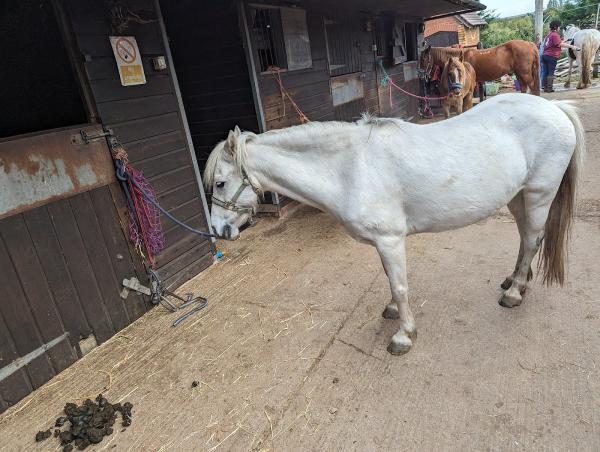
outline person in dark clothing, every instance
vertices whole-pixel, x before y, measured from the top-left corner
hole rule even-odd
[[[574,50],[580,50],[579,48],[563,41],[560,36],[559,32],[561,23],[557,20],[555,20],[550,23],[550,32],[546,37],[544,41],[544,47],[542,59],[543,70],[545,77],[543,81],[544,92],[549,93],[554,91],[553,87],[554,73],[558,59],[559,58],[563,48],[570,48]]]

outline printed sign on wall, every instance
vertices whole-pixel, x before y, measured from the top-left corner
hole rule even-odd
[[[135,38],[130,36],[111,36],[110,41],[117,64],[122,85],[127,86],[145,84],[146,80],[144,72],[140,53]]]

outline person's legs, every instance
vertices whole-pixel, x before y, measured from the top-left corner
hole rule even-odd
[[[546,57],[547,56],[543,55],[541,57],[541,64],[543,75],[542,79],[541,80],[543,89],[545,90],[546,88],[546,77],[548,72],[547,71],[547,64]]]
[[[543,63],[543,56],[544,55],[540,56],[540,79],[543,87],[544,85],[545,87],[544,81],[546,73],[545,72],[545,67]]]
[[[547,59],[546,68],[547,92],[554,92],[553,86],[554,74],[558,59],[547,55],[543,56]]]

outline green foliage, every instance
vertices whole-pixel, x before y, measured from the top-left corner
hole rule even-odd
[[[570,24],[574,24],[580,28],[593,28],[595,24],[596,13],[599,0],[568,0],[563,2],[562,1],[562,6],[554,7],[550,8],[550,4],[544,15],[547,23],[555,19],[559,19],[561,22],[563,27]]]
[[[548,3],[547,8],[550,9],[557,9],[562,7],[563,3],[563,1],[561,0],[549,0]]]
[[[533,15],[527,15],[504,19],[493,18],[491,21],[486,19],[488,21],[488,25],[482,28],[480,34],[482,42],[485,48],[492,47],[514,39],[520,39],[530,41],[534,41],[533,30]]]
[[[481,41],[486,48],[492,47],[513,39],[521,39],[534,42],[534,19],[532,14],[502,19],[498,17],[495,10],[479,12],[479,14],[489,23],[480,30]],[[544,12],[544,37],[548,32],[548,24],[555,19],[560,19],[563,28],[570,24],[574,24],[580,28],[594,28],[597,8],[599,0],[549,0],[548,7]]]

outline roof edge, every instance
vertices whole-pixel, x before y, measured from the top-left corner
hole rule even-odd
[[[439,14],[441,15],[432,16],[424,18],[425,21],[442,18],[450,16],[454,16],[460,14],[479,11],[483,10],[487,8],[487,6],[475,0],[444,0],[447,2],[463,8],[459,10],[449,13]]]

